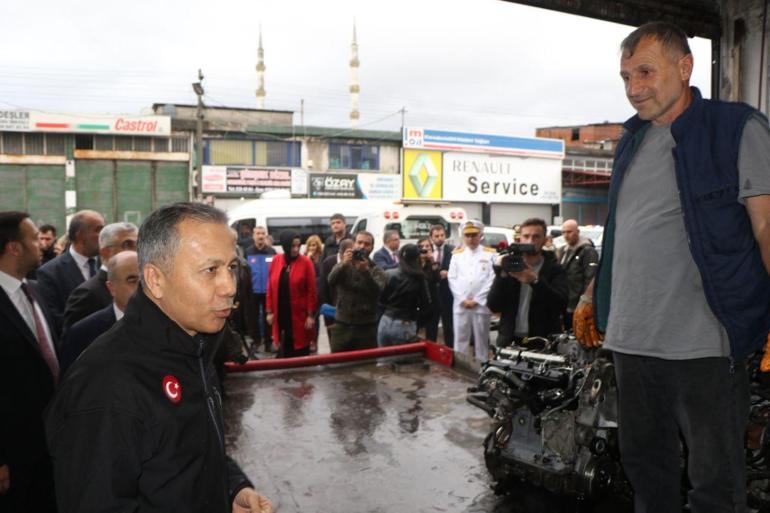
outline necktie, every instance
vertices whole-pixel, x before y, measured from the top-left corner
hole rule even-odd
[[[443,260],[443,246],[438,247],[437,262],[440,266],[442,264]]]
[[[91,257],[87,259],[87,261],[89,269],[89,277],[93,277],[96,273],[96,262],[95,258]]]
[[[57,383],[59,378],[59,368],[58,361],[54,352],[53,347],[46,335],[42,320],[38,314],[35,304],[33,293],[26,283],[22,283],[21,288],[31,306],[32,310],[35,328],[36,336],[41,354],[45,362],[51,371],[54,379],[54,383]]]

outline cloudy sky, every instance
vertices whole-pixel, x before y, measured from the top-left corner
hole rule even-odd
[[[325,0],[222,0],[214,1],[188,0],[110,2],[89,0],[4,2],[0,49],[0,108],[24,108],[58,112],[141,113],[153,103],[195,103],[191,84],[203,68],[207,105],[255,107],[257,39],[261,25],[266,60],[266,108],[296,111],[295,122],[299,124],[300,101],[304,99],[306,125],[348,127],[350,46],[354,19],[359,33],[361,128],[399,129],[403,106],[407,125],[474,132],[532,136],[536,127],[622,120],[631,115],[618,74],[618,44],[632,28],[496,0]],[[697,61],[693,81],[708,96],[710,80],[710,42],[698,38],[690,42]]]

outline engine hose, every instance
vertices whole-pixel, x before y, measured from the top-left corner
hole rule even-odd
[[[467,402],[481,409],[487,413],[491,417],[493,417],[495,413],[495,409],[482,400],[474,396],[466,396]]]
[[[497,367],[489,367],[484,371],[486,375],[487,374],[495,374],[506,381],[511,385],[520,390],[526,389],[526,383],[519,378],[512,372],[508,372],[501,369]]]

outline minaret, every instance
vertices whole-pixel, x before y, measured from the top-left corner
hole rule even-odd
[[[264,59],[264,52],[262,42],[261,25],[260,27],[258,53],[258,62],[256,68],[258,79],[258,89],[256,90],[257,104],[258,108],[264,109],[265,92],[264,83],[264,74],[265,70]]]
[[[351,127],[357,127],[360,116],[358,108],[359,96],[360,89],[358,79],[358,70],[359,66],[358,51],[355,22],[354,21],[353,34],[353,39],[351,47],[351,51],[352,53],[350,62],[351,76],[351,83],[350,87],[351,99],[351,108],[350,117]]]

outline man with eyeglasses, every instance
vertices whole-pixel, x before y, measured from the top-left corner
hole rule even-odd
[[[99,235],[99,255],[102,263],[101,267],[95,275],[77,287],[68,298],[65,309],[63,326],[65,331],[76,322],[110,305],[113,299],[107,286],[107,263],[114,256],[123,251],[136,251],[138,229],[134,224],[125,222],[111,223],[104,227]]]
[[[463,246],[453,251],[448,272],[448,284],[454,298],[453,309],[454,338],[455,352],[466,354],[473,334],[476,360],[484,361],[488,360],[489,342],[490,312],[487,306],[487,297],[494,279],[493,260],[496,250],[480,245],[483,235],[484,226],[480,221],[470,220],[462,226]]]

